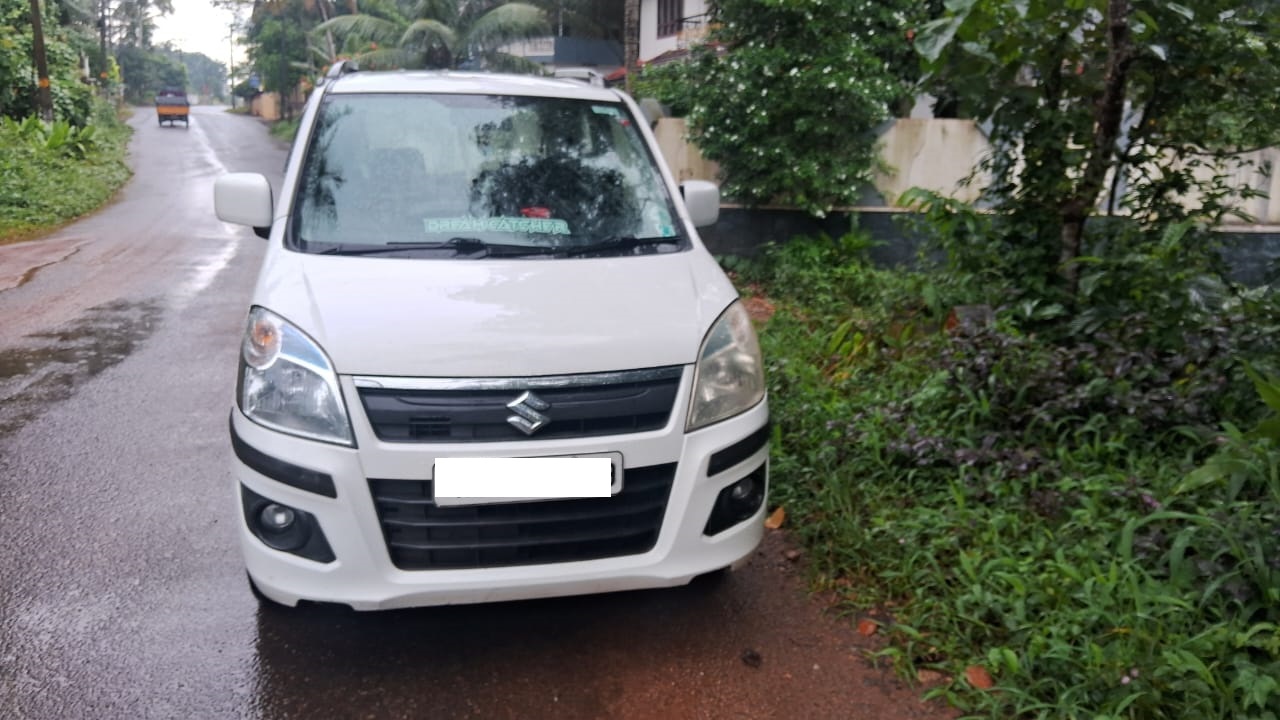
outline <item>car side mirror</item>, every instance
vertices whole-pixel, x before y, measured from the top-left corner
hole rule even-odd
[[[274,211],[274,203],[271,187],[265,176],[257,173],[231,173],[218,178],[215,182],[214,191],[215,211],[219,219],[225,222],[253,227],[256,235],[265,238],[269,237]]]
[[[720,193],[717,185],[711,182],[702,180],[688,180],[681,183],[680,188],[690,218],[696,227],[705,227],[715,224],[718,219],[720,207]]]

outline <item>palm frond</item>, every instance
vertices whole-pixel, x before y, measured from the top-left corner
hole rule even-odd
[[[413,22],[404,32],[399,40],[399,46],[425,51],[435,47],[443,47],[452,53],[456,47],[457,37],[453,29],[438,20],[422,19]]]
[[[318,35],[330,30],[337,36],[362,42],[395,43],[403,33],[404,27],[391,21],[363,14],[338,16],[316,26],[311,32]]]
[[[527,58],[506,53],[493,51],[485,53],[481,56],[482,66],[485,70],[497,72],[526,74],[531,75],[547,75],[546,67]]]
[[[357,54],[352,57],[361,69],[370,70],[414,69],[421,67],[420,54],[401,48],[379,48],[379,49]]]
[[[459,4],[453,0],[418,0],[413,11],[413,17],[420,19],[437,20],[452,26],[457,22]]]
[[[411,15],[398,3],[393,0],[360,0],[360,13],[393,21],[402,25],[407,24]]]
[[[328,51],[324,48],[308,42],[307,50],[312,59],[312,62],[318,65],[328,65],[334,61],[329,55]]]
[[[466,48],[478,48],[482,53],[510,42],[529,38],[550,33],[545,14],[540,8],[524,3],[514,2],[496,7],[477,19],[465,32],[461,40]]]

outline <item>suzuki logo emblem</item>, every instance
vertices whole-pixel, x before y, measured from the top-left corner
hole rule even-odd
[[[514,414],[507,418],[507,422],[523,432],[527,435],[531,435],[550,422],[550,418],[541,412],[550,409],[551,405],[528,390],[506,405]]]

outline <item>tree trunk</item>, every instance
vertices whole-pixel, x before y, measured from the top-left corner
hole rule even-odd
[[[628,93],[632,92],[634,75],[638,72],[640,20],[640,0],[625,0],[624,13],[624,61],[626,73],[625,82],[625,88]]]
[[[108,15],[107,10],[108,0],[99,0],[98,11],[98,23],[100,46],[102,57],[105,64],[107,57],[107,41]]]
[[[1060,208],[1061,236],[1060,272],[1072,297],[1076,294],[1079,282],[1079,267],[1076,261],[1080,254],[1085,222],[1105,185],[1106,172],[1114,163],[1117,142],[1123,117],[1127,85],[1127,72],[1132,59],[1131,36],[1128,22],[1130,10],[1129,0],[1108,0],[1107,11],[1108,54],[1104,90],[1094,109],[1094,130],[1088,162],[1072,196],[1065,199]]]
[[[52,122],[53,118],[50,84],[42,26],[42,19],[39,0],[30,0],[31,17],[33,33],[33,49],[34,61],[37,70],[38,100],[39,110],[42,118],[48,122]]]

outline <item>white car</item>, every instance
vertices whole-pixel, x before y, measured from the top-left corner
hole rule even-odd
[[[269,242],[247,320],[230,428],[241,541],[251,585],[259,598],[292,607],[300,601],[339,603],[363,610],[531,598],[679,585],[742,561],[760,542],[768,478],[769,419],[760,349],[736,292],[694,230],[719,216],[719,189],[705,181],[674,182],[638,106],[624,93],[572,80],[455,72],[360,72],[337,65],[307,103],[276,203],[264,176],[236,173],[217,179],[214,204],[221,220],[254,227]]]

